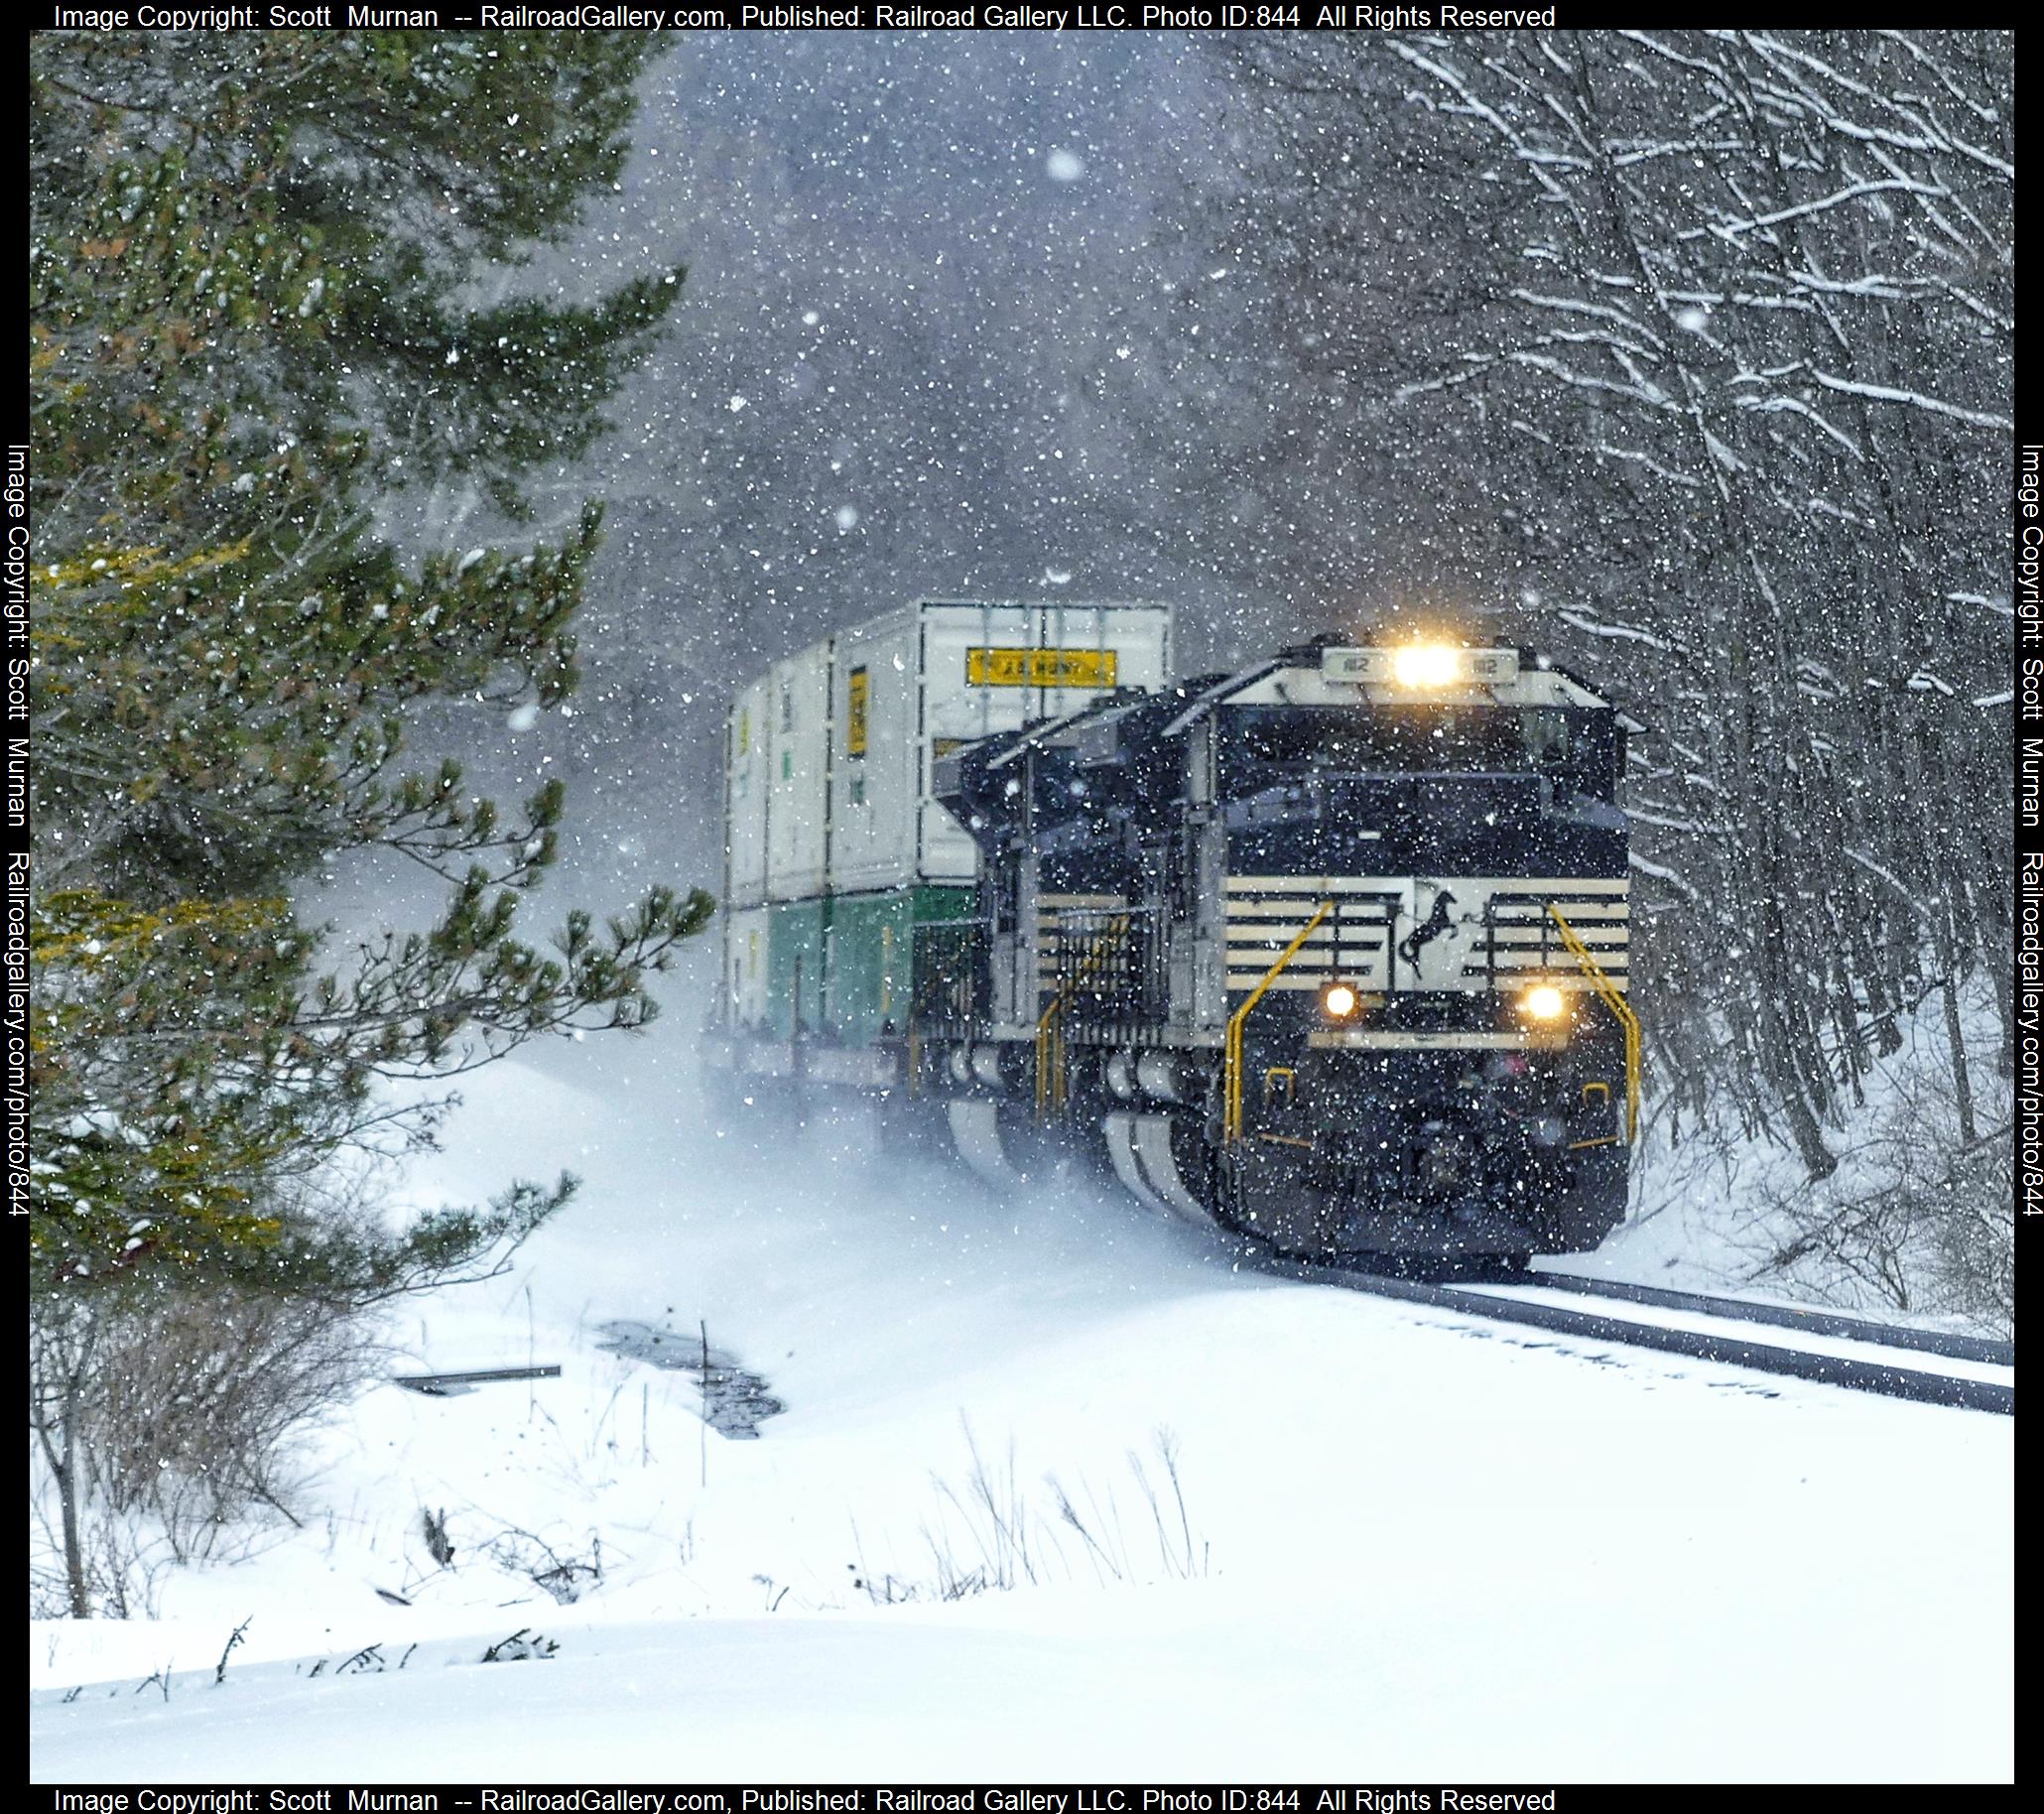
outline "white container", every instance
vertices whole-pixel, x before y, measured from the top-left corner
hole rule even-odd
[[[1111,687],[1157,690],[1173,675],[1173,612],[1170,604],[1025,603],[924,601],[841,633],[781,661],[737,697],[726,732],[727,901],[733,907],[929,882],[966,883],[976,874],[976,850],[967,835],[930,795],[931,763],[960,743],[1077,710]]]
[[[770,771],[770,677],[763,676],[741,691],[729,713],[726,729],[725,798],[725,900],[732,906],[753,905],[765,899],[767,854],[766,842],[768,776]]]
[[[976,849],[966,833],[929,793],[932,760],[967,741],[1079,709],[1112,686],[1155,690],[1172,677],[1173,607],[1161,604],[1025,604],[924,601],[835,638],[837,725],[833,729],[830,886],[841,893],[924,882],[968,883],[976,874]],[[852,694],[863,688],[865,735],[861,740]]]
[[[846,892],[889,887],[912,878],[920,798],[920,676],[917,624],[914,611],[901,611],[836,636],[833,643],[833,706],[830,876],[833,889]]]
[[[830,802],[831,643],[826,641],[776,663],[769,673],[772,727],[766,809],[766,896],[775,901],[810,898],[825,892]]]

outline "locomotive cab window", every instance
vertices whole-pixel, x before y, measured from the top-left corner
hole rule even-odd
[[[1567,712],[1557,708],[1529,708],[1518,713],[1526,757],[1536,769],[1549,770],[1567,765],[1571,760],[1575,742]]]
[[[1615,798],[1620,745],[1611,713],[1592,710],[1538,709],[1525,713],[1527,746],[1535,767],[1573,789],[1607,802]]]
[[[1564,713],[1531,713],[1493,706],[1436,705],[1380,708],[1366,711],[1247,708],[1225,714],[1221,756],[1224,791],[1235,796],[1318,774],[1465,772],[1520,772],[1566,758],[1569,734]],[[1553,720],[1536,733],[1520,720],[1536,716]],[[1559,745],[1563,755],[1536,757],[1535,750],[1552,751]]]

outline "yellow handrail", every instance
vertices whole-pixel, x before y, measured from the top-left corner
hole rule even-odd
[[[1072,978],[1044,1010],[1037,1025],[1035,1095],[1038,1125],[1064,1110],[1066,1096],[1064,1049],[1061,1020],[1064,1008],[1087,974],[1108,954],[1109,942],[1122,937],[1130,917],[1126,913],[1115,916],[1076,971]]]
[[[1062,1082],[1063,1052],[1057,1022],[1067,997],[1062,991],[1046,1009],[1038,1024],[1035,1048],[1035,1114],[1038,1125],[1046,1124],[1055,1107],[1062,1106],[1062,1092],[1054,1093],[1052,1080],[1054,1067]],[[1055,1093],[1061,1099],[1054,1106],[1052,1099]]]
[[[1565,946],[1590,978],[1595,989],[1619,1022],[1624,1034],[1627,1096],[1626,1101],[1626,1138],[1629,1143],[1636,1138],[1641,1079],[1641,1028],[1636,1015],[1594,955],[1558,909],[1550,902],[1547,910],[1556,923]]]
[[[1242,1137],[1242,1080],[1243,1023],[1255,1005],[1334,907],[1333,899],[1323,903],[1229,1018],[1226,1030],[1223,1067],[1223,1139],[1231,1145]]]

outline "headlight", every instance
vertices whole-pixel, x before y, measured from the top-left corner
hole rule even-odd
[[[1321,992],[1322,1011],[1332,1020],[1345,1020],[1354,1016],[1359,1006],[1359,997],[1356,990],[1346,982],[1335,981],[1326,985]]]
[[[1415,688],[1432,688],[1450,685],[1458,679],[1462,667],[1457,650],[1449,646],[1421,644],[1400,648],[1393,653],[1392,675],[1399,685]]]
[[[1523,1013],[1536,1020],[1550,1021],[1560,1018],[1566,1010],[1566,1000],[1561,990],[1554,985],[1542,983],[1529,988],[1520,999],[1519,1006]]]

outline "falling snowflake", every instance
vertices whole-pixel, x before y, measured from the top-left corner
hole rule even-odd
[[[741,412],[748,407],[748,399],[741,395],[735,394],[729,398],[727,407],[734,414]]]
[[[839,532],[848,532],[856,526],[859,520],[859,513],[855,507],[849,504],[842,504],[834,511],[834,520]]]
[[[1086,175],[1086,167],[1083,159],[1075,153],[1067,149],[1060,148],[1051,152],[1046,161],[1047,174],[1056,182],[1066,184],[1077,182]]]

